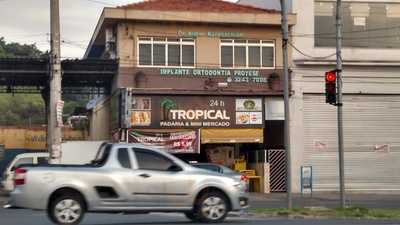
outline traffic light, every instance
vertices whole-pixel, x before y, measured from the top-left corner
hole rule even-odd
[[[326,103],[333,104],[331,105],[335,105],[337,104],[336,99],[337,94],[336,83],[337,77],[336,70],[332,70],[325,73],[325,89]]]

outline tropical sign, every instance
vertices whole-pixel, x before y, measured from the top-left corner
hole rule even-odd
[[[131,143],[142,143],[140,144],[151,146],[158,149],[167,151],[174,154],[179,153],[199,153],[199,138],[198,131],[194,130],[174,132],[149,132],[145,131],[129,130],[128,133],[128,142]]]
[[[129,127],[166,128],[187,128],[216,127],[263,127],[263,110],[261,98],[239,98],[227,96],[145,96],[134,96],[131,101],[130,120]]]

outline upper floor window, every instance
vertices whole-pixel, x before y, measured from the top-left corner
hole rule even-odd
[[[226,39],[222,39],[220,45],[220,63],[221,67],[234,68],[275,68],[275,45],[273,41],[259,40],[242,40],[238,39],[232,40]]]
[[[140,37],[138,41],[138,62],[139,66],[153,66],[164,67],[168,66],[173,67],[194,67],[195,55],[195,44],[194,39],[182,38],[175,38],[153,37]]]
[[[384,2],[380,3],[376,2],[347,1],[342,3],[343,29],[343,47],[350,47],[375,48],[400,48],[400,43],[399,33],[400,31],[400,4]],[[336,1],[330,0],[316,0],[314,9],[315,13],[315,26],[314,28],[315,46],[320,47],[335,47],[335,29]]]

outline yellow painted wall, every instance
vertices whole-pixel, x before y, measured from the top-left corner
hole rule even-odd
[[[111,123],[110,125],[111,117],[110,119],[111,113],[111,103],[110,98],[108,98],[98,103],[95,107],[91,112],[90,117],[90,140],[94,141],[105,140],[110,140],[111,138]]]
[[[0,145],[4,145],[6,149],[23,149],[42,150],[46,149],[46,127],[40,128],[26,128],[4,127],[0,127]],[[63,128],[63,141],[72,140],[86,140],[88,135],[86,133],[79,130],[73,130],[69,128]]]

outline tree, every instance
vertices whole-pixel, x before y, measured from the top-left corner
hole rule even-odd
[[[46,114],[45,113],[45,104],[40,94],[0,94],[0,125],[13,126],[20,126],[41,125],[45,123]],[[20,57],[31,58],[42,58],[47,57],[48,53],[47,52],[43,52],[37,48],[35,44],[21,44],[13,42],[7,43],[3,37],[0,37],[0,58],[16,58]],[[65,102],[64,115],[72,115],[76,107],[86,106],[87,98],[85,98],[68,95],[69,96],[62,96]]]
[[[35,44],[29,44],[31,45],[26,44],[22,44],[16,43],[15,42],[7,43],[3,37],[0,37],[0,58],[14,58],[18,57],[33,58],[42,58],[47,56],[47,52],[43,52],[38,49]]]

